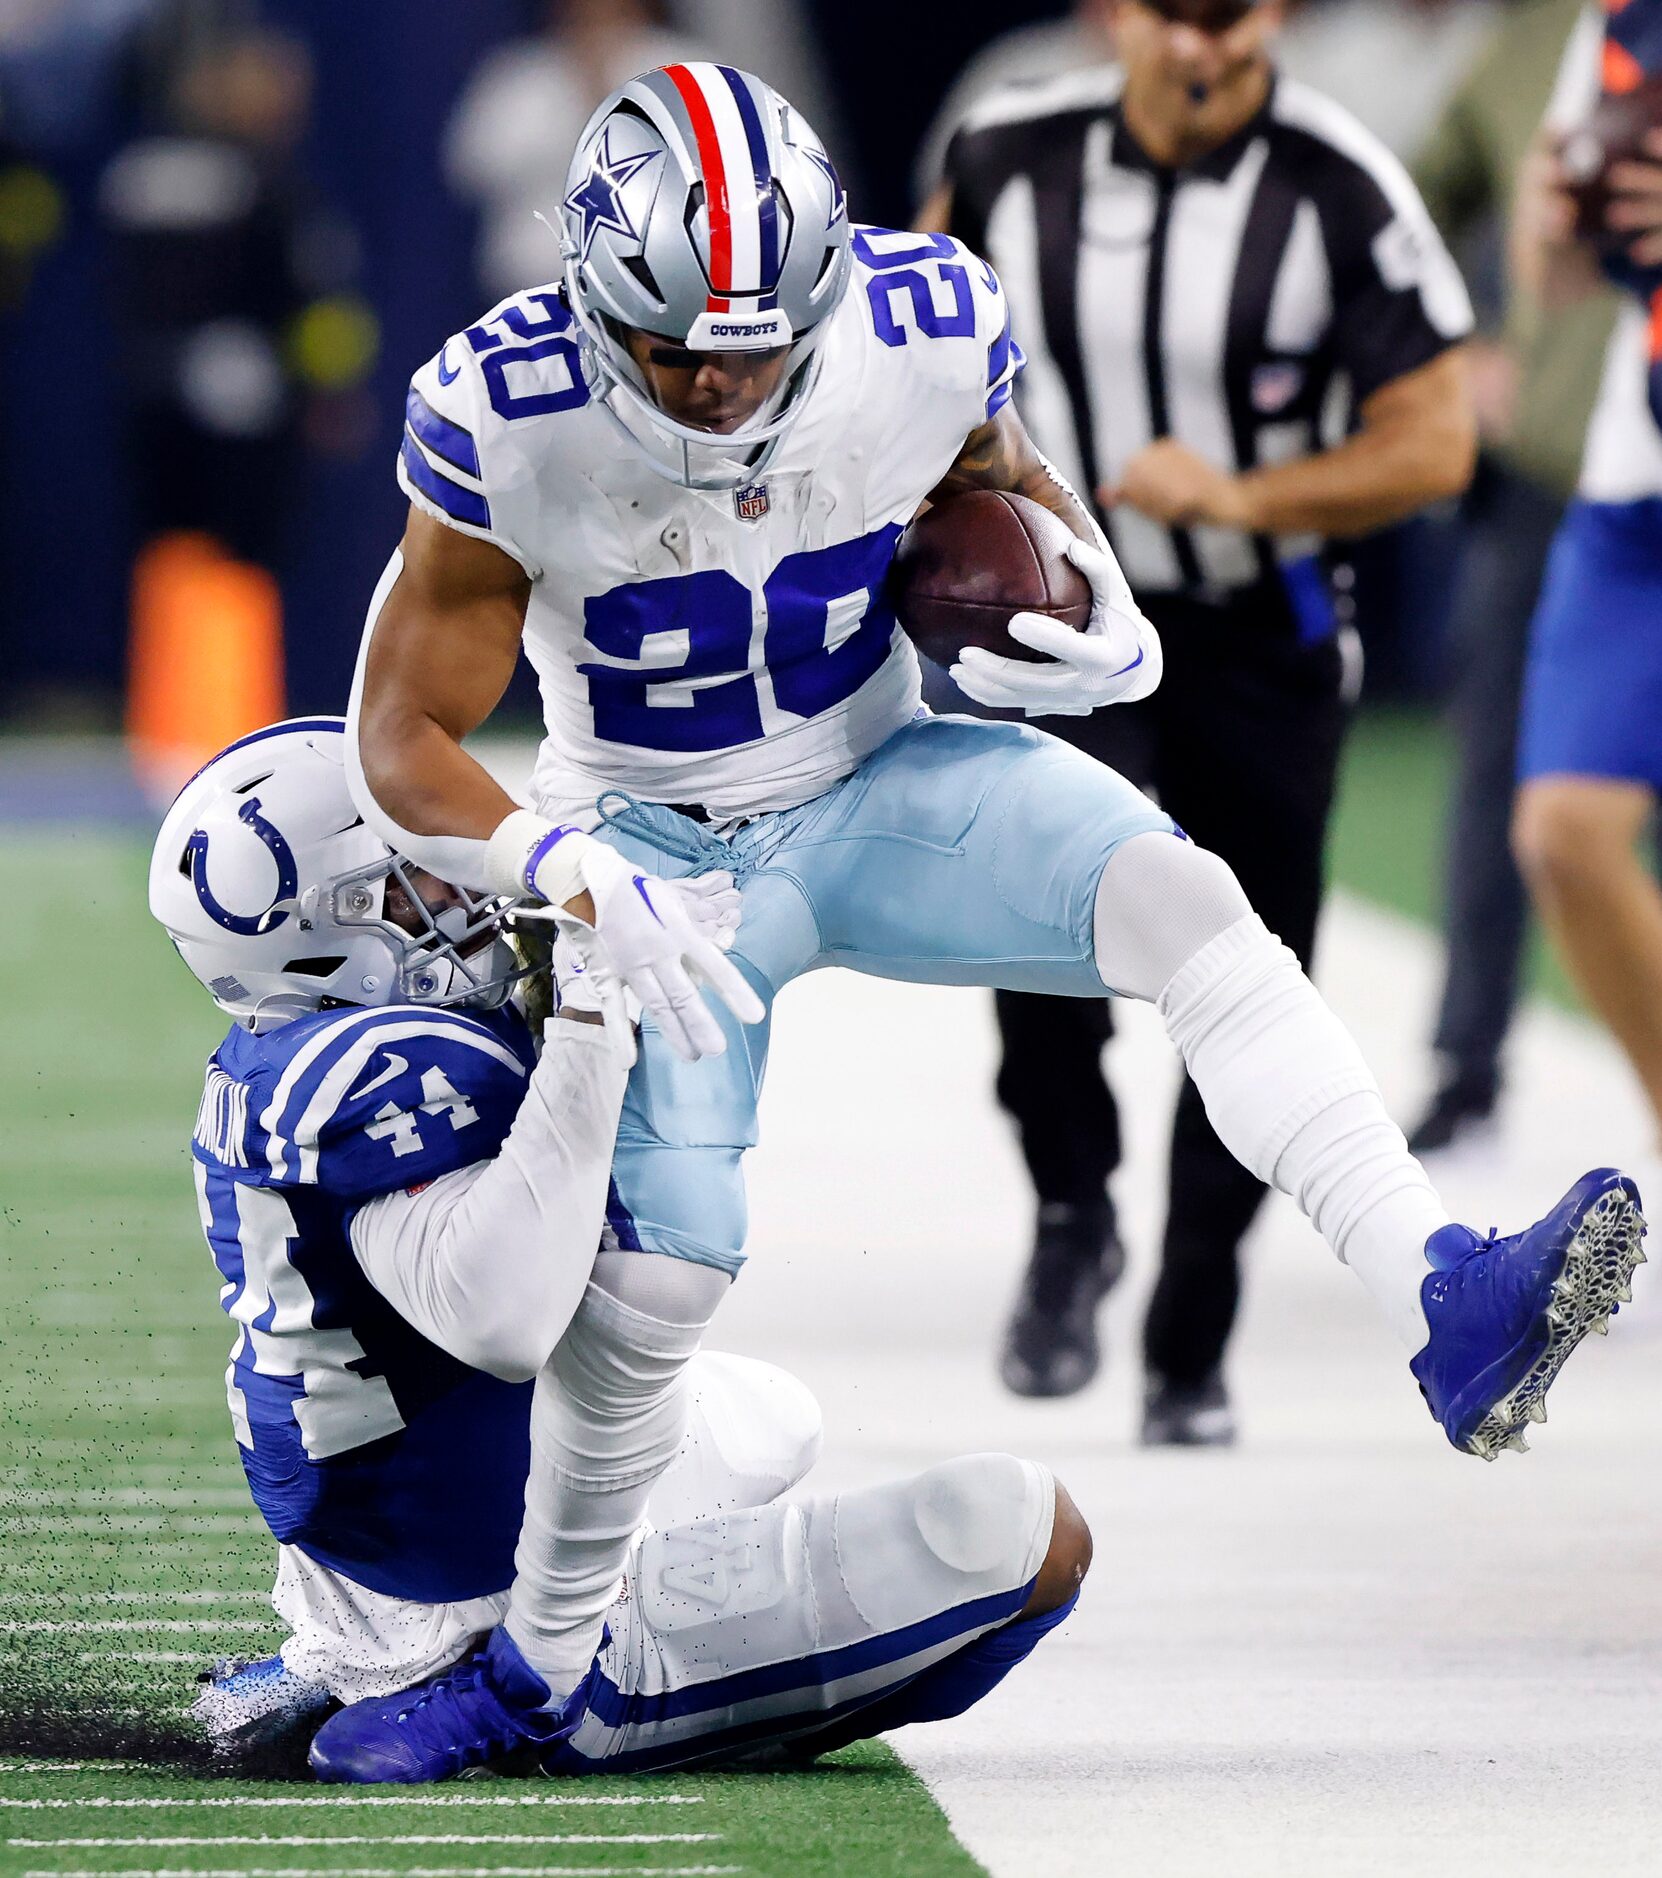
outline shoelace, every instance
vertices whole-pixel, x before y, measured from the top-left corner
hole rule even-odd
[[[480,1747],[486,1758],[516,1745],[526,1733],[513,1715],[489,1687],[482,1658],[466,1659],[421,1691],[409,1705],[394,1712],[395,1723],[407,1727],[422,1746],[436,1745],[456,1771],[462,1770]],[[463,1699],[478,1694],[486,1699],[470,1703]],[[432,1742],[429,1727],[438,1735]]]

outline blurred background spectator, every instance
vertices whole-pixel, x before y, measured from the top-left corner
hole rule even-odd
[[[123,459],[134,539],[127,720],[135,758],[156,793],[165,797],[200,764],[202,742],[218,745],[239,734],[244,719],[283,712],[282,608],[275,576],[310,455],[359,455],[373,433],[373,410],[362,388],[378,351],[378,322],[356,289],[359,255],[354,231],[310,189],[293,161],[308,124],[313,84],[312,62],[301,41],[263,28],[229,25],[205,37],[183,30],[153,77],[160,95],[146,113],[157,121],[117,152],[98,185],[117,349]]]
[[[536,214],[549,214],[562,195],[565,172],[582,126],[601,99],[637,72],[676,61],[710,56],[697,40],[670,27],[663,0],[552,0],[541,34],[512,41],[489,53],[473,73],[449,123],[445,143],[446,170],[457,193],[480,207],[478,278],[485,301],[494,301],[558,271],[558,241]]]
[[[1480,52],[1419,153],[1414,172],[1434,218],[1462,255],[1483,323],[1471,360],[1483,448],[1477,480],[1461,514],[1460,570],[1449,621],[1448,710],[1457,759],[1446,832],[1444,921],[1446,968],[1433,1044],[1438,1060],[1435,1090],[1409,1137],[1416,1153],[1431,1153],[1468,1139],[1491,1114],[1500,1087],[1501,1053],[1515,1006],[1527,923],[1526,896],[1508,842],[1526,642],[1548,550],[1572,490],[1613,317],[1614,293],[1597,291],[1547,318],[1507,275],[1504,233],[1516,178],[1546,108],[1566,43],[1582,10],[1579,0],[1516,0],[1494,13]]]
[[[366,439],[373,415],[353,400],[374,362],[379,328],[356,288],[360,254],[353,230],[317,198],[294,169],[294,154],[307,128],[312,88],[311,58],[300,41],[268,31],[238,30],[185,53],[168,83],[157,126],[122,147],[105,170],[99,189],[122,387],[127,479],[141,543],[170,528],[203,529],[238,557],[274,565],[297,490],[303,433],[316,448],[352,450]]]
[[[1406,163],[1413,160],[1448,98],[1462,82],[1507,0],[1301,0],[1290,8],[1280,43],[1280,68],[1342,104]]]
[[[1060,74],[1108,63],[1113,59],[1112,0],[1077,0],[1068,14],[1060,19],[1016,26],[1001,34],[969,60],[949,90],[924,139],[914,170],[914,189],[919,202],[927,203],[941,185],[945,154],[953,134],[979,100],[1005,85],[1037,83]],[[919,220],[930,223],[934,219],[927,207]]]

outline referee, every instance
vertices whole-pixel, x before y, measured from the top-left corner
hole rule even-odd
[[[1337,104],[1275,73],[1269,51],[1283,11],[1274,0],[1109,0],[1119,64],[1002,92],[978,106],[956,134],[923,225],[957,234],[998,269],[1028,361],[1020,396],[1028,429],[1077,490],[1090,490],[1132,588],[1163,637],[1167,673],[1152,699],[1046,724],[1150,790],[1197,841],[1228,859],[1264,920],[1308,965],[1322,892],[1324,839],[1350,693],[1323,543],[1385,526],[1466,486],[1476,441],[1459,346],[1472,321],[1463,283],[1399,163]],[[1002,1375],[1022,1395],[1065,1395],[1085,1385],[1097,1368],[1095,1308],[1124,1265],[1106,1184],[1118,1158],[1117,1116],[1100,1068],[1109,1006],[1000,992],[1000,1099],[1015,1117],[1039,1202],[1034,1255],[1004,1344]],[[1176,1109],[1162,1269],[1145,1324],[1145,1443],[1225,1443],[1235,1430],[1219,1367],[1239,1296],[1237,1249],[1264,1192],[1214,1136],[1195,1086],[1186,1082]]]

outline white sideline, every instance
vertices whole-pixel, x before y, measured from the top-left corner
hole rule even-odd
[[[1108,1353],[1102,1380],[1070,1402],[1017,1402],[996,1383],[994,1351],[1032,1232],[1024,1175],[990,1095],[995,1043],[985,994],[881,984],[828,970],[789,986],[778,1001],[760,1146],[752,1155],[750,1265],[714,1323],[711,1342],[783,1363],[812,1387],[826,1410],[825,1486],[871,1480],[974,1449],[1020,1452],[1053,1464],[1095,1529],[1097,1559],[1078,1612],[993,1694],[963,1717],[893,1737],[993,1878],[1101,1878],[1105,1870],[1163,1878],[1443,1878],[1454,1870],[1655,1878],[1662,1808],[1654,1767],[1655,1663],[1662,1658],[1662,1502],[1655,1485],[1655,1428],[1662,1262],[1639,1273],[1638,1302],[1569,1363],[1533,1452],[1485,1466],[1447,1448],[1361,1290],[1284,1201],[1268,1207],[1249,1244],[1245,1312],[1230,1370],[1245,1430],[1237,1453],[1147,1453],[1134,1446],[1141,1304],[1152,1277],[1174,1056],[1145,1008],[1109,1057],[1129,1135],[1129,1174],[1117,1187],[1133,1268],[1104,1314]],[[1615,1052],[1583,1022],[1539,1008],[1524,1017],[1511,1056],[1504,1150],[1438,1176],[1458,1216],[1510,1230],[1539,1216],[1584,1169],[1647,1147],[1645,1113]],[[1330,911],[1319,975],[1405,1118],[1424,1094],[1436,957],[1420,930],[1340,897]]]

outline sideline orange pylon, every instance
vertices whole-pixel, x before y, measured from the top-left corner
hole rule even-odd
[[[177,532],[157,537],[140,554],[133,573],[126,722],[129,751],[136,775],[150,796],[165,804],[184,780],[227,743],[284,715],[281,603],[276,582],[265,570],[231,559],[216,540],[205,534]]]

